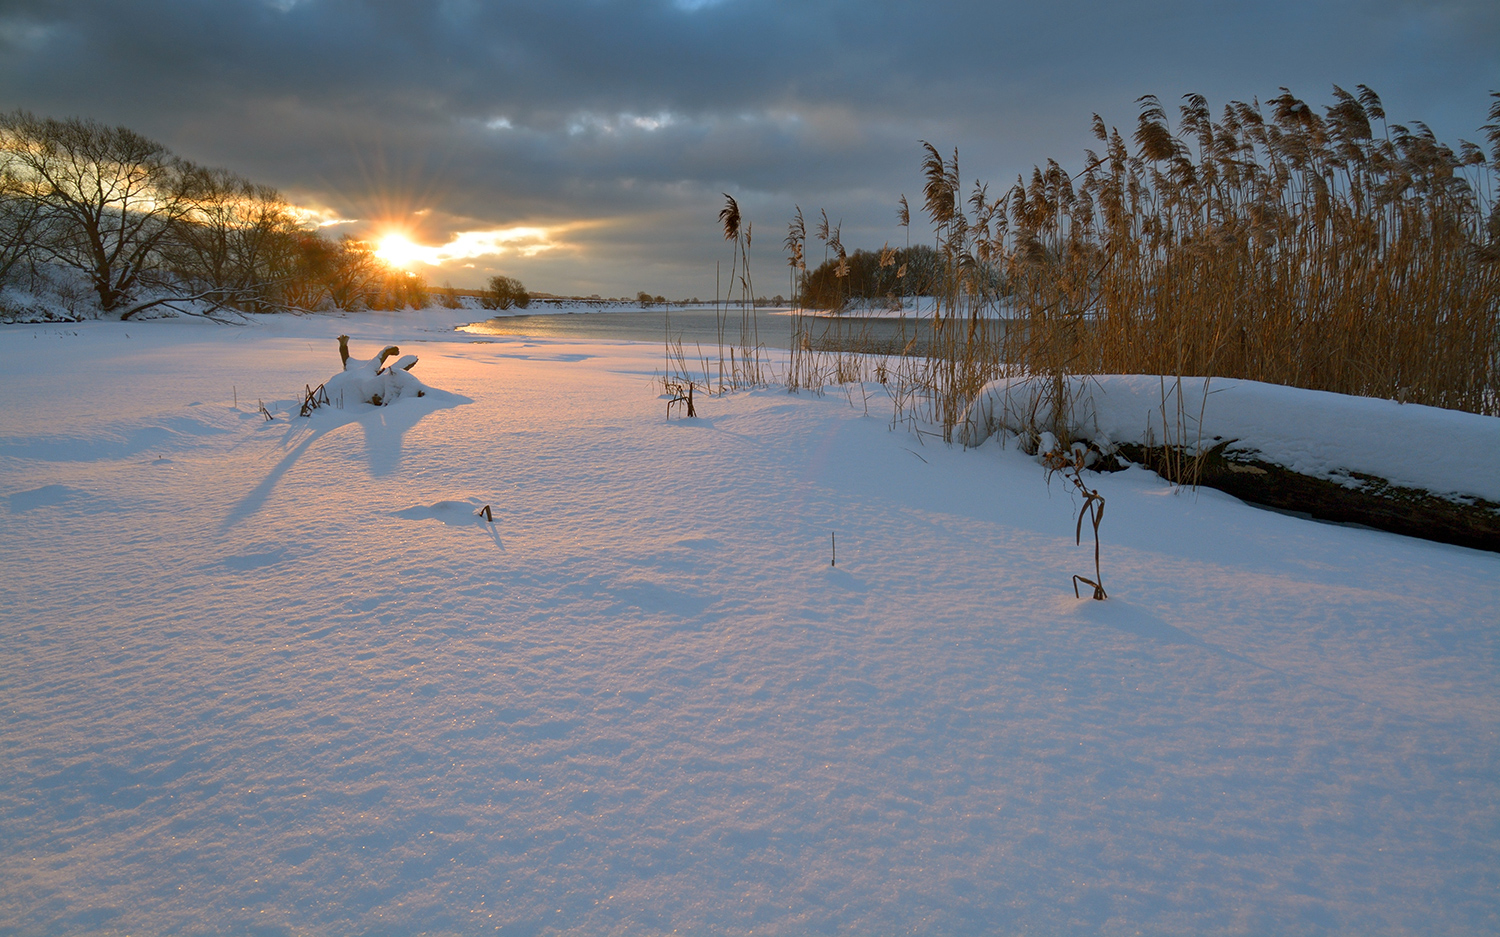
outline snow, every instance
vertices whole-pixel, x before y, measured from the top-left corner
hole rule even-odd
[[[1072,432],[1106,443],[1171,444],[1208,448],[1232,440],[1226,452],[1241,453],[1309,475],[1351,483],[1351,473],[1374,475],[1400,486],[1500,502],[1500,418],[1379,399],[1357,397],[1235,379],[1182,378],[1181,382],[1144,375],[1108,375],[1071,380],[1067,392],[1073,403]],[[1050,425],[1052,412],[1046,382],[1009,378],[987,384],[965,415],[962,437],[974,444],[987,439],[996,428],[1022,432],[1032,419],[1038,425]]]
[[[433,391],[411,372],[419,360],[415,354],[400,355],[390,366],[385,364],[388,357],[400,354],[398,346],[389,346],[375,357],[368,359],[355,358],[352,354],[343,364],[343,370],[331,377],[316,390],[307,390],[303,408],[299,409],[298,416],[303,415],[302,409],[314,410],[325,406],[350,407],[391,405],[404,398],[411,399],[423,397]]]
[[[0,430],[0,924],[5,933],[628,934],[658,933],[1469,934],[1500,930],[1498,555],[1258,511],[1220,493],[1178,491],[1141,469],[1087,478],[1109,501],[1101,530],[1106,603],[1073,599],[1069,576],[1092,573],[1092,546],[1072,542],[1078,501],[1014,447],[947,448],[892,428],[873,398],[765,390],[700,401],[700,419],[663,421],[659,345],[470,337],[448,331],[473,313],[271,317],[237,328],[194,320],[0,327],[10,366]],[[337,334],[360,353],[399,343],[433,393],[380,407],[331,406],[294,419],[306,385],[338,370]]]

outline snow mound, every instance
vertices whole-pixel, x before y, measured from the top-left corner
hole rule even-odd
[[[419,505],[393,512],[394,516],[408,520],[437,520],[448,526],[468,526],[493,522],[486,518],[485,504],[475,497],[462,500],[442,500],[429,505]]]
[[[1229,443],[1225,452],[1243,454],[1311,476],[1352,484],[1352,472],[1380,477],[1397,486],[1424,489],[1438,494],[1500,500],[1500,418],[1419,405],[1234,379],[1183,378],[1179,380],[1147,375],[1105,375],[1070,379],[1066,391],[1071,411],[1068,431],[1106,447],[1116,443],[1183,446],[1190,452]],[[1054,394],[1045,380],[1007,377],[987,384],[968,407],[960,424],[960,441],[974,447],[998,431],[1027,434],[1052,424]]]

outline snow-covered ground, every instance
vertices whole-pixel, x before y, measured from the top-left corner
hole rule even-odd
[[[0,327],[8,368],[0,440],[0,934],[196,934],[1476,934],[1500,931],[1500,555],[1270,514],[1211,491],[1179,492],[1141,469],[1088,478],[1108,500],[1101,532],[1106,603],[1074,599],[1069,576],[1092,573],[1092,548],[1073,544],[1076,500],[1015,447],[946,448],[891,429],[880,391],[791,395],[778,388],[698,401],[702,418],[667,422],[654,380],[660,346],[469,337],[445,331],[472,312],[272,318],[238,329],[195,320]],[[337,334],[363,359],[392,342],[421,358],[412,373],[439,393],[288,419],[304,390],[338,371]]]

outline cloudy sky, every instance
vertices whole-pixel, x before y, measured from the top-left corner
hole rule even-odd
[[[1048,156],[1077,169],[1094,112],[1125,129],[1134,123],[1137,96],[1205,93],[1216,111],[1229,99],[1269,98],[1284,85],[1316,105],[1328,103],[1332,84],[1373,86],[1394,122],[1426,121],[1445,142],[1480,138],[1492,90],[1500,90],[1500,5],[1491,0],[1144,0],[853,2],[849,0],[432,0],[0,0],[0,107],[128,125],[198,162],[231,168],[343,223],[328,228],[371,238],[399,230],[424,249],[413,267],[433,282],[475,287],[494,272],[517,276],[533,289],[568,294],[712,296],[715,261],[729,257],[714,224],[724,191],[737,196],[754,228],[760,293],[786,292],[780,241],[795,205],[842,220],[849,247],[905,242],[894,213],[898,196],[918,193],[919,139],[960,151],[965,176],[1003,185]]]

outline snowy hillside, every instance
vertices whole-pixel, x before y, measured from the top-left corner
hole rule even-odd
[[[1108,501],[1101,533],[1107,602],[1074,599],[1069,576],[1092,573],[1092,547],[1073,543],[1078,501],[1015,447],[945,448],[890,429],[879,391],[791,395],[778,388],[699,401],[701,419],[664,421],[660,345],[487,338],[448,331],[469,314],[272,317],[238,328],[191,320],[0,327],[9,365],[0,441],[0,933],[409,934],[1473,934],[1500,931],[1499,555],[1263,512],[1214,491],[1181,492],[1140,468],[1088,479]],[[305,391],[339,372],[338,334],[361,359],[397,343],[430,394],[294,417]]]

